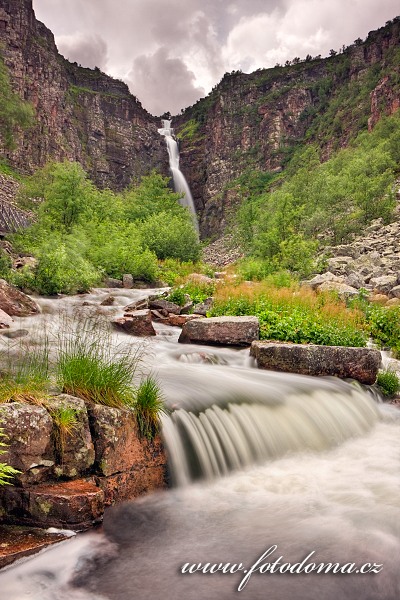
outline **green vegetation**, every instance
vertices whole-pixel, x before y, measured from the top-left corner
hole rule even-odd
[[[113,347],[110,337],[110,332],[101,320],[93,318],[82,322],[78,321],[75,328],[67,335],[63,332],[59,344],[59,355],[57,365],[57,382],[63,392],[83,399],[87,402],[92,402],[113,407],[122,407],[132,402],[133,396],[132,384],[137,366],[137,356],[132,353],[119,353],[117,348]]]
[[[0,486],[10,485],[14,476],[21,472],[17,470],[5,463],[0,463]],[[5,435],[2,428],[0,428],[0,455],[5,453],[5,449],[2,449],[8,445],[3,441],[6,436]]]
[[[199,122],[194,119],[191,119],[185,123],[182,128],[180,128],[176,136],[180,140],[193,141],[199,138]]]
[[[26,231],[11,238],[17,250],[32,253],[38,260],[36,268],[7,273],[6,263],[1,274],[15,285],[43,294],[72,293],[83,292],[100,283],[105,276],[120,278],[126,273],[131,273],[135,279],[150,282],[157,281],[164,269],[160,271],[158,261],[172,259],[178,262],[196,261],[199,257],[200,245],[188,210],[179,205],[179,195],[172,192],[168,186],[168,179],[154,172],[147,176],[124,193],[116,194],[109,190],[99,190],[90,182],[81,166],[76,163],[66,162],[48,165],[27,180],[22,193],[24,204],[36,212],[36,222]]]
[[[376,382],[379,388],[383,395],[389,398],[394,397],[400,390],[400,380],[397,374],[392,370],[388,369],[378,373],[377,382]]]
[[[142,382],[136,392],[133,406],[140,434],[150,440],[156,436],[160,428],[160,418],[162,414],[167,414],[167,412],[159,386],[154,377],[149,376]]]
[[[217,288],[213,306],[209,316],[234,315],[257,315],[260,321],[260,338],[298,343],[311,343],[324,345],[365,346],[368,338],[364,318],[360,310],[347,308],[345,304],[330,294],[316,294],[293,283],[288,287],[283,287],[278,288],[266,282],[249,284],[245,282],[240,284],[226,284]]]
[[[239,188],[243,194],[243,200],[237,215],[236,229],[248,254],[258,261],[257,269],[262,276],[278,270],[288,269],[304,277],[318,269],[314,259],[318,244],[315,238],[322,235],[327,242],[335,244],[348,240],[352,234],[363,230],[373,219],[381,217],[385,223],[390,222],[395,205],[394,184],[400,160],[400,113],[381,120],[371,133],[363,133],[346,149],[340,150],[328,161],[321,164],[318,149],[313,146],[306,147],[296,153],[284,173],[274,180],[268,172],[258,178],[259,188],[249,188],[243,180],[238,182]]]
[[[0,56],[0,136],[5,147],[10,149],[14,148],[14,136],[18,128],[27,129],[33,122],[33,108],[28,102],[24,102],[12,89],[8,70],[1,55]]]
[[[48,409],[53,421],[54,427],[55,449],[61,461],[62,461],[65,450],[67,440],[76,428],[78,424],[78,414],[77,410],[69,406],[61,406],[53,409],[49,403]]]
[[[168,296],[168,300],[179,305],[185,305],[185,295],[189,296],[191,300],[194,304],[201,303],[213,295],[216,289],[216,285],[215,280],[210,280],[195,273],[190,275],[182,280],[177,282],[177,286],[172,290]]]

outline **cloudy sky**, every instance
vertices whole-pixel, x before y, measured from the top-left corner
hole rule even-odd
[[[240,69],[248,73],[260,67],[270,67],[297,56],[303,58],[308,54],[326,56],[331,48],[338,49],[353,42],[358,37],[364,39],[370,30],[376,29],[400,13],[399,0],[58,0],[32,0],[37,17],[54,32],[60,52],[69,59],[89,67],[97,66],[107,73],[127,82],[132,92],[152,114],[159,115],[168,110],[174,115],[206,94],[221,78],[225,72]]]

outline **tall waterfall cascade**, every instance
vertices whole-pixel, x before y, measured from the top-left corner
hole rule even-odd
[[[198,233],[199,231],[197,216],[192,195],[188,184],[185,177],[180,169],[179,162],[179,151],[178,144],[174,136],[174,132],[171,126],[171,120],[162,120],[162,128],[158,129],[159,133],[164,137],[167,145],[169,160],[169,164],[172,176],[175,192],[182,194],[183,196],[180,200],[181,206],[188,208],[192,216],[193,223]]]

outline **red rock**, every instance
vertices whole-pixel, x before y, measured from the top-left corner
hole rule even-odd
[[[138,468],[142,466],[146,467],[165,464],[165,457],[160,439],[156,438],[153,443],[139,437],[136,421],[131,411],[99,405],[94,405],[90,410],[90,417],[96,456],[96,464],[98,472],[106,476],[125,471],[130,471],[133,467]]]
[[[58,527],[68,529],[80,530],[88,528],[95,523],[101,521],[104,511],[104,492],[90,480],[81,479],[77,480],[53,484],[34,486],[28,490],[28,513],[27,520],[46,527]]]
[[[156,334],[152,324],[151,315],[151,310],[139,310],[121,318],[115,319],[112,323],[116,328],[121,329],[127,333],[138,337],[155,336]]]
[[[32,555],[49,546],[68,538],[68,536],[62,533],[49,533],[45,530],[31,527],[21,526],[16,527],[8,525],[0,525],[0,569],[11,564],[17,560]]]
[[[119,502],[136,498],[144,494],[167,487],[166,476],[166,465],[157,465],[150,467],[141,466],[122,473],[118,473],[105,477],[96,477],[96,481],[99,486],[104,492],[104,501],[106,506],[112,505]]]
[[[170,302],[164,299],[158,299],[154,300],[150,300],[149,304],[149,308],[161,311],[166,311],[167,314],[171,313],[179,315],[181,308],[180,306],[172,302]]]
[[[31,298],[13,286],[9,284],[4,280],[0,278],[0,309],[10,316],[16,316],[21,317],[33,315],[40,312],[39,307]]]
[[[9,328],[13,323],[14,322],[12,318],[7,313],[0,309],[0,329],[2,329]]]
[[[189,321],[196,319],[202,318],[201,315],[194,314],[192,315],[188,315],[184,314],[178,315],[170,314],[167,323],[172,326],[184,327],[182,326]]]

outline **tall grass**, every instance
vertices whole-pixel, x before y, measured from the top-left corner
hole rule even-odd
[[[64,329],[59,341],[59,353],[57,365],[57,381],[63,392],[81,398],[86,402],[103,404],[112,407],[122,407],[132,402],[133,396],[133,381],[140,357],[140,350],[122,352],[120,348],[112,343],[109,325],[99,318],[79,321],[68,330]]]
[[[140,434],[149,439],[153,439],[160,429],[160,417],[162,413],[167,414],[167,410],[158,384],[154,377],[148,376],[140,385],[135,394],[134,402],[133,406]]]
[[[49,345],[47,336],[44,337],[43,345],[37,346],[31,341],[18,340],[15,344],[8,344],[7,348],[0,353],[0,361],[3,369],[1,374],[0,385],[0,403],[17,402],[25,402],[40,405],[47,400],[50,381],[49,352]]]
[[[318,294],[293,282],[287,287],[278,288],[268,283],[251,283],[245,282],[237,285],[227,284],[218,287],[215,294],[213,307],[210,316],[229,315],[256,315],[260,319],[260,339],[265,339],[326,345],[365,346],[367,340],[365,318],[361,310],[347,308],[345,304],[331,293]]]

